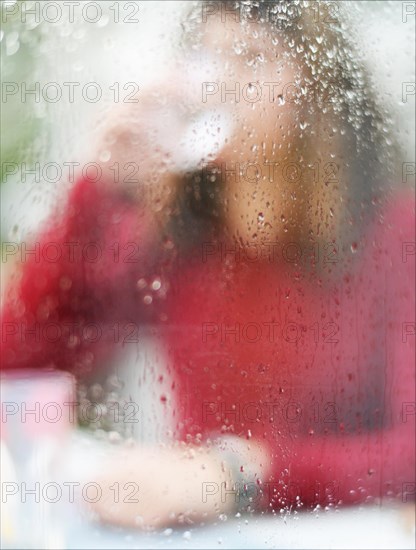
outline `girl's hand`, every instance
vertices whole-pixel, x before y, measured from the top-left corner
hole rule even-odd
[[[137,448],[117,451],[110,459],[102,474],[98,478],[102,491],[102,497],[91,507],[100,519],[105,522],[148,530],[176,524],[190,524],[207,522],[222,514],[228,514],[237,512],[236,497],[231,493],[226,494],[224,489],[230,490],[235,483],[230,465],[224,462],[224,456],[215,448],[181,446],[179,445],[162,448]],[[244,458],[258,464],[265,455],[261,447],[250,443],[250,447]]]
[[[186,108],[183,97],[179,96],[179,91],[166,83],[173,79],[166,75],[166,79],[140,91],[138,103],[122,103],[111,107],[98,131],[98,137],[92,159],[101,166],[103,183],[112,184],[136,198],[141,203],[151,207],[156,212],[161,212],[173,202],[181,177],[175,153],[185,123],[181,118]]]
[[[102,521],[130,527],[138,527],[144,529],[152,529],[179,523],[191,524],[196,522],[207,521],[222,513],[226,514],[232,511],[234,503],[229,499],[223,503],[219,492],[203,501],[203,493],[204,483],[215,483],[219,485],[224,482],[231,482],[230,469],[221,463],[221,459],[214,451],[198,448],[182,448],[178,446],[173,448],[157,449],[138,448],[118,452],[112,458],[98,481],[102,490],[102,498],[92,507]]]

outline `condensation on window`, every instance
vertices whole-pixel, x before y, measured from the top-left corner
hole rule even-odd
[[[81,464],[97,445],[93,471],[106,496],[94,501],[82,495],[82,505],[93,505],[96,520],[137,529],[119,543],[134,540],[142,530],[154,530],[152,544],[208,541],[224,547],[339,545],[343,536],[352,546],[408,543],[411,532],[403,519],[414,502],[414,314],[412,310],[414,267],[414,50],[414,2],[276,1],[43,2],[3,2],[2,7],[2,272],[4,279],[4,370],[8,376],[22,369],[69,370],[76,385],[72,453]],[[99,521],[84,528],[86,533],[105,533]],[[328,526],[325,534],[314,533],[315,517]],[[61,531],[66,544],[78,544],[68,530]],[[123,501],[113,487],[131,490]],[[61,475],[70,470],[63,457]]]

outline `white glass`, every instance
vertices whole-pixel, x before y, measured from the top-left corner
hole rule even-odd
[[[63,501],[61,484],[53,481],[55,475],[59,475],[59,467],[64,459],[70,432],[75,422],[74,406],[75,398],[74,379],[70,374],[46,369],[9,371],[1,374],[1,443],[2,459],[6,461],[2,471],[2,495],[1,506],[4,513],[1,532],[3,547],[16,548],[64,548],[64,522],[60,520]]]

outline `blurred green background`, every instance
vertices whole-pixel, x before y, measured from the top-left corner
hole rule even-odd
[[[4,181],[6,163],[10,162],[19,164],[25,162],[29,165],[35,161],[36,155],[36,136],[41,133],[44,120],[39,118],[29,102],[22,102],[20,92],[6,98],[3,94],[6,83],[11,82],[19,83],[23,81],[29,83],[35,80],[36,65],[39,60],[39,47],[42,37],[40,24],[33,28],[23,23],[20,10],[13,16],[10,8],[14,2],[1,2],[1,60],[2,88],[1,131],[1,181]],[[19,4],[23,3],[19,0]]]

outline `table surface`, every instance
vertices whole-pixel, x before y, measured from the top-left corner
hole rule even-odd
[[[377,549],[415,549],[414,512],[414,506],[397,503],[380,506],[351,507],[338,510],[293,512],[275,515],[245,515],[229,517],[208,525],[186,526],[149,533],[102,525],[91,520],[85,508],[76,501],[71,504],[67,502],[55,520],[49,519],[44,528],[49,542],[41,547],[61,549],[143,549],[147,548],[232,549],[242,548],[277,549],[283,548],[334,549],[348,548]],[[59,481],[94,479],[93,473],[96,469],[96,458],[105,451],[106,446],[78,432],[65,452],[65,459],[60,465]],[[2,548],[28,548],[23,544],[7,545],[2,541]],[[23,537],[27,538],[27,533],[22,533]]]
[[[94,548],[110,549],[155,548],[199,548],[203,549],[222,548],[242,549],[255,548],[273,548],[344,549],[358,548],[391,549],[395,548],[406,549],[415,548],[415,534],[410,525],[405,523],[403,510],[371,507],[365,509],[351,508],[336,512],[306,513],[287,515],[279,517],[245,516],[229,518],[225,521],[203,527],[168,529],[156,533],[146,534],[123,529],[106,527],[89,522],[79,514],[75,514],[71,521],[71,530],[65,541],[65,547],[69,549]]]

